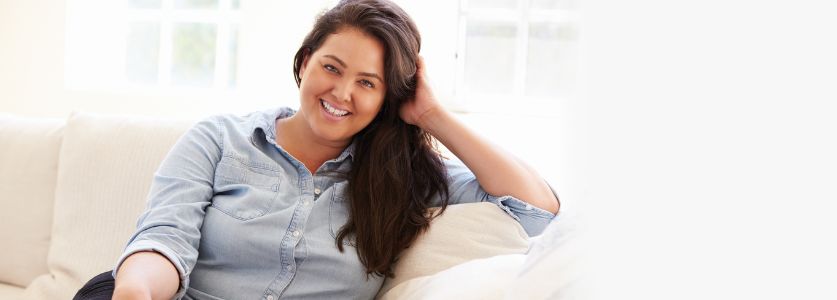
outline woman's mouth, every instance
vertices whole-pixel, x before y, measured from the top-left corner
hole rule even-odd
[[[333,107],[327,102],[321,99],[320,98],[320,103],[321,105],[327,113],[335,117],[342,117],[346,116],[350,114],[348,111],[338,109],[334,107]]]

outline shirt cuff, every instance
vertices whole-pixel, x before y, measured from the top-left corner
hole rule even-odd
[[[532,205],[528,203],[511,196],[500,196],[500,197],[489,195],[487,201],[497,204],[502,209],[513,218],[519,222],[529,236],[535,236],[541,233],[555,216],[556,215],[550,212]]]
[[[138,240],[129,244],[118,260],[115,267],[112,272],[112,276],[116,278],[118,269],[124,261],[126,259],[131,255],[138,252],[149,251],[153,251],[159,253],[168,259],[176,268],[179,274],[180,284],[178,290],[173,299],[180,299],[184,296],[189,283],[189,279],[188,274],[179,258],[173,250],[164,244],[150,240]]]

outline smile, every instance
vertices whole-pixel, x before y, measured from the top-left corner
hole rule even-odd
[[[347,115],[350,114],[348,111],[342,110],[335,108],[330,105],[325,101],[321,99],[320,100],[321,106],[330,114],[336,117],[342,117]]]

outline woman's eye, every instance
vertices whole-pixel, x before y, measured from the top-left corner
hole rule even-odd
[[[376,86],[373,83],[367,80],[361,80],[360,83],[364,86],[368,87],[369,88],[373,88]]]
[[[323,66],[327,71],[335,73],[339,73],[339,70],[335,67],[333,65],[327,64]]]

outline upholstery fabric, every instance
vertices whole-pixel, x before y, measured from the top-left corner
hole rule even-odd
[[[403,253],[393,270],[395,277],[387,279],[378,294],[378,298],[384,297],[388,299],[400,299],[398,294],[386,295],[390,290],[402,283],[412,279],[430,275],[471,260],[507,254],[521,254],[526,252],[528,248],[528,240],[526,232],[518,223],[495,204],[486,202],[449,205],[444,213],[434,219],[429,229],[423,235],[419,236],[415,243]]]
[[[0,299],[21,299],[22,295],[24,291],[24,288],[12,285],[4,284],[0,283]]]
[[[0,116],[0,208],[0,219],[4,225],[0,227],[0,240],[3,245],[0,250],[0,282],[25,288],[36,276],[47,272],[47,253],[49,246],[58,158],[64,123],[61,119],[41,119]]]
[[[105,116],[85,113],[75,113],[68,119],[61,148],[55,195],[55,211],[52,229],[52,240],[47,258],[49,273],[39,277],[26,289],[26,298],[41,299],[70,299],[85,282],[97,274],[110,269],[119,256],[125,243],[133,232],[137,218],[144,208],[151,179],[155,170],[177,138],[191,126],[192,122],[135,117]]]

